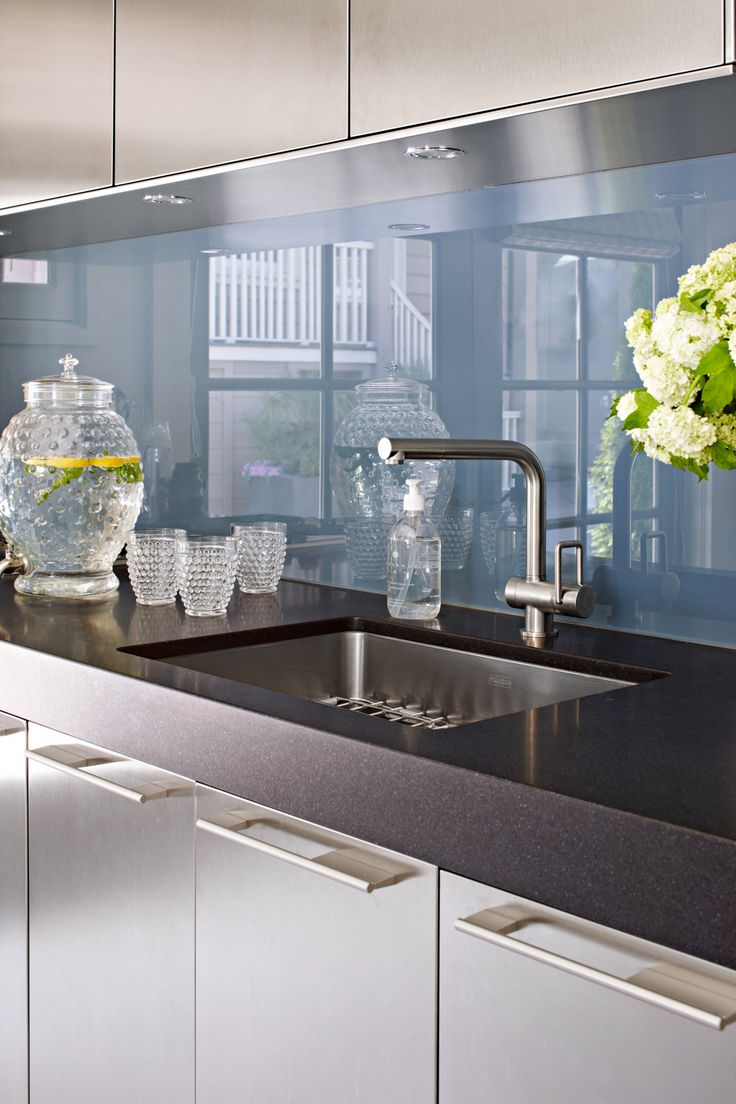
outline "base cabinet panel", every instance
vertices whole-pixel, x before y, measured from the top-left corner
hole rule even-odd
[[[436,989],[436,869],[219,793],[198,788],[197,872],[197,1103],[249,1100],[273,1104],[431,1104],[435,1101]]]
[[[28,1096],[27,1071],[27,926],[26,903],[26,723],[0,713],[0,1048],[0,1101],[4,1104],[27,1104]]]
[[[566,915],[459,877],[442,873],[440,895],[440,1013],[439,1104],[571,1104],[574,1100],[590,1104],[732,1104],[736,1097],[736,1021],[720,1031],[646,1000],[663,992],[674,995],[696,1015],[716,1016],[736,1010],[736,974]],[[576,968],[630,981],[645,999],[606,987],[568,970]],[[541,954],[545,960],[512,949],[512,941]],[[483,929],[501,933],[501,943],[485,941]],[[480,935],[456,928],[458,920]]]
[[[150,767],[114,756],[33,724],[29,726],[29,753],[43,757],[29,761],[30,1079],[32,1104],[123,1104],[144,1100],[164,1104],[193,1104],[194,1098],[194,789],[193,784]]]

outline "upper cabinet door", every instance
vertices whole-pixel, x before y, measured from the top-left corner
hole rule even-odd
[[[179,0],[175,5],[154,5],[147,0],[117,0],[116,47],[116,184],[342,139],[347,136],[347,0],[208,0]]]
[[[613,3],[590,4],[590,0],[560,0],[556,4],[537,0],[452,0],[351,0],[351,135],[374,132],[719,65],[724,61],[724,0],[703,0],[695,14],[690,0],[617,0]]]
[[[0,207],[7,207],[107,186],[112,184],[113,60],[113,0],[0,0]]]

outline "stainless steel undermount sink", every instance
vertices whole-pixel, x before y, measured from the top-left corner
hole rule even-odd
[[[343,619],[331,622],[309,623],[219,637],[127,648],[122,650],[202,673],[412,726],[436,730],[597,694],[608,693],[657,677],[663,673],[575,661],[576,671],[545,665],[535,652],[527,662],[501,654],[514,649],[488,642],[444,637],[442,644],[431,642],[435,632],[410,629],[398,636],[383,623]]]

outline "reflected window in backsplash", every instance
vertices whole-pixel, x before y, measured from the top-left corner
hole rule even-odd
[[[736,239],[736,157],[697,162],[704,186],[691,188],[696,163],[665,165],[433,197],[88,246],[13,260],[14,272],[0,282],[0,419],[3,425],[22,405],[22,381],[54,371],[56,359],[73,350],[83,372],[115,383],[115,404],[128,420],[142,450],[147,495],[141,525],[176,524],[195,532],[226,532],[231,520],[275,516],[289,521],[289,576],[380,590],[385,518],[349,526],[350,557],[346,554],[345,527],[330,484],[330,455],[336,430],[356,403],[355,385],[382,377],[389,362],[427,387],[427,399],[454,437],[504,437],[525,442],[539,453],[548,479],[548,555],[557,540],[578,537],[586,546],[586,572],[598,591],[597,624],[736,645],[736,474],[713,470],[708,484],[640,455],[633,461],[618,421],[607,418],[613,396],[638,381],[624,334],[624,319],[675,290],[677,276],[716,246]],[[465,566],[448,568],[443,579],[445,601],[501,610],[504,577],[523,554],[523,498],[514,464],[457,463],[449,509],[473,535]],[[362,540],[371,555],[355,556],[355,540]],[[687,172],[689,185],[678,188],[678,175]]]
[[[407,375],[429,381],[432,375],[432,248],[427,240],[391,239],[265,250],[209,258],[209,338],[207,487],[209,514],[219,516],[268,513],[330,520],[335,510],[329,482],[329,457],[335,428],[353,406],[355,384],[378,375],[387,361],[395,360]]]

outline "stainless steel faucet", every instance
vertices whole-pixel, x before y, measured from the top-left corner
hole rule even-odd
[[[451,460],[474,459],[513,461],[521,467],[526,483],[526,577],[510,577],[505,588],[505,599],[511,607],[525,609],[525,619],[521,635],[530,644],[542,644],[557,634],[554,628],[554,613],[582,618],[588,618],[596,607],[594,590],[583,582],[583,547],[579,541],[560,541],[555,548],[555,582],[547,581],[545,568],[546,546],[546,500],[544,472],[537,454],[520,442],[501,440],[421,439],[383,437],[378,444],[378,454],[386,463],[399,464],[409,460]],[[576,584],[562,584],[562,551],[569,548],[576,551]]]

